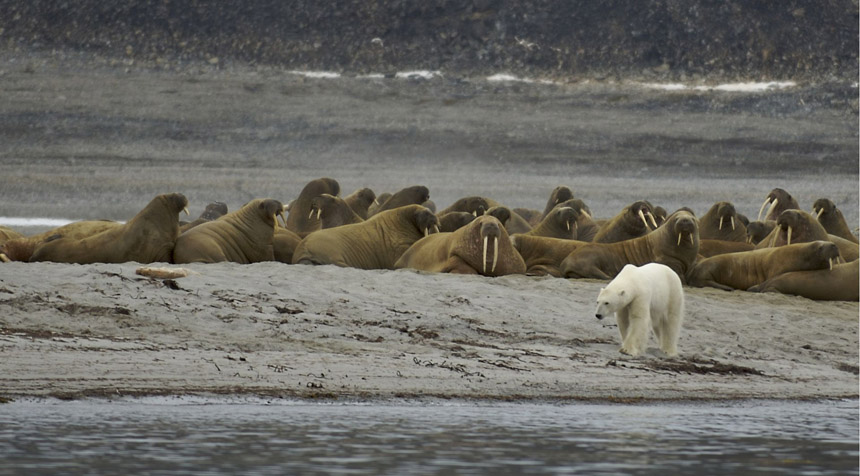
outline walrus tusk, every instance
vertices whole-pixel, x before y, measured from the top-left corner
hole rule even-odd
[[[678,237],[677,246],[680,246],[680,244],[682,237],[682,232],[679,232]]]
[[[283,228],[287,229],[286,228],[286,218],[283,211],[282,211],[277,215],[279,215],[281,219],[283,224]]]
[[[734,218],[732,215],[730,218],[730,222],[732,227],[733,232],[735,229],[735,223]]]
[[[722,229],[724,217],[722,215],[720,218],[718,230],[720,230]]]
[[[441,232],[439,227],[438,225],[434,225],[434,230],[436,233],[440,233]]]
[[[10,262],[11,261],[7,256],[5,253],[0,253],[0,261],[6,262]]]
[[[651,221],[651,222],[653,225],[654,229],[658,228],[658,226],[655,219],[653,215],[649,212],[647,215]]]
[[[321,211],[323,210],[319,209],[317,211],[317,220],[320,220],[321,216]]]
[[[497,263],[498,253],[498,237],[494,237],[494,250],[493,261],[491,271],[491,273],[493,273],[495,269]]]
[[[580,212],[585,216],[590,219],[592,218],[588,212],[583,209],[581,209]]]
[[[477,212],[476,210],[472,212],[472,215],[476,217],[477,217]]]
[[[819,209],[816,214],[816,219],[820,221],[820,216],[823,212],[824,211],[823,207]]]
[[[425,227],[424,234],[425,237],[429,236],[429,227]]]
[[[190,215],[189,211],[187,207],[184,207],[183,210],[185,212],[186,216],[189,216]]]
[[[761,216],[764,209],[767,204],[770,203],[770,199],[768,196],[762,205],[758,214],[757,221],[759,221],[761,220]]]
[[[312,219],[314,212],[314,211],[315,210],[311,209],[309,214],[308,216],[308,220]]]
[[[482,267],[483,265],[482,272],[486,274],[486,262],[487,252],[488,236],[485,236],[483,242],[483,252]]]
[[[650,228],[642,210],[640,209],[638,213],[638,214],[646,228],[646,229],[650,229]]]
[[[765,217],[766,218],[770,215],[773,209],[774,209],[778,202],[778,199],[775,198],[768,209],[767,213]]]
[[[566,222],[567,231],[570,231],[570,223],[571,222],[567,221]]]
[[[831,257],[829,260],[829,268],[832,272],[833,268],[833,260]]]
[[[793,228],[789,226],[788,228],[787,235],[787,245],[790,245],[791,243],[792,229]]]
[[[691,244],[691,246],[693,246],[695,245],[693,235],[691,231],[689,234],[689,236]]]

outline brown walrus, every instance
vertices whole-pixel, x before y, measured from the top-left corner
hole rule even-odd
[[[477,217],[469,212],[454,211],[438,215],[440,232],[445,233],[453,232],[460,228],[469,224]]]
[[[274,260],[282,263],[291,264],[292,262],[294,251],[302,239],[295,233],[287,229],[279,227],[276,227],[274,231],[273,240],[273,254]]]
[[[30,262],[43,261],[84,264],[97,263],[121,263],[133,261],[141,263],[170,262],[174,246],[179,235],[178,214],[186,209],[188,202],[185,196],[179,193],[157,195],[142,210],[126,223],[119,226],[113,226],[100,232],[78,240],[70,235],[54,234],[35,248],[30,258]]]
[[[743,242],[706,239],[700,239],[699,255],[705,258],[722,254],[754,250],[755,246],[749,243]]]
[[[558,204],[574,198],[573,193],[569,187],[565,186],[557,186],[551,193],[541,217],[541,219],[545,218]]]
[[[310,216],[311,199],[320,195],[325,194],[336,196],[340,194],[340,184],[334,179],[325,177],[313,180],[306,184],[296,199],[292,202],[288,208],[289,212],[287,219],[287,228],[301,236],[305,235],[316,230],[320,229],[320,223],[315,216]]]
[[[687,283],[692,286],[702,287],[708,286],[726,290],[740,289],[745,290],[779,274],[794,271],[830,268],[835,260],[840,258],[838,247],[834,243],[827,241],[814,241],[777,247],[718,255],[698,261],[687,275]]]
[[[626,264],[641,265],[652,262],[664,264],[677,273],[683,282],[687,273],[697,258],[699,246],[698,223],[695,215],[686,210],[678,210],[669,217],[664,225],[644,236],[615,243],[589,243],[574,250],[561,264],[562,275],[567,278],[582,278],[613,279]]]
[[[316,219],[320,222],[320,229],[324,229],[331,228],[348,224],[359,223],[363,221],[344,200],[339,197],[327,194],[323,194],[315,197],[311,200],[310,215],[315,215]]]
[[[79,240],[102,232],[106,230],[123,226],[119,222],[108,220],[85,220],[75,222],[35,235],[11,239],[0,245],[0,254],[10,261],[29,261],[36,247],[41,244],[49,238],[55,239],[62,236],[68,239]]]
[[[215,221],[207,222],[189,230],[177,239],[173,255],[174,263],[196,263],[233,262],[243,264],[274,260],[273,237],[277,222],[276,216],[283,213],[283,205],[279,201],[272,199],[256,199],[247,203],[240,209],[226,215]]]
[[[790,209],[798,209],[800,208],[797,201],[787,192],[780,188],[774,188],[767,196],[761,207],[756,221],[764,220],[762,221],[775,220],[784,211]],[[770,206],[763,220],[761,215],[765,208],[769,203]]]
[[[520,255],[511,245],[509,237],[503,225],[494,216],[484,215],[475,219],[469,224],[451,233],[439,233],[430,235],[414,243],[395,263],[395,268],[409,268],[432,272],[442,272],[464,274],[480,274],[486,276],[500,276],[510,274],[522,274],[527,270]]]
[[[578,214],[576,220],[574,239],[586,242],[592,242],[600,229],[592,217],[589,207],[580,199],[570,199],[557,205],[556,208],[567,207],[574,209]]]
[[[776,225],[776,221],[753,221],[746,224],[747,234],[746,242],[755,245],[759,243],[772,232]]]
[[[656,221],[653,216],[653,209],[650,203],[646,201],[637,201],[626,207],[614,217],[601,226],[599,230],[592,240],[597,243],[613,243],[643,236],[650,232],[652,228],[657,228]],[[646,218],[650,218],[650,223]]]
[[[368,218],[376,213],[384,202],[388,200],[392,195],[391,193],[387,192],[383,192],[377,196],[375,201],[368,207]]]
[[[554,238],[569,239],[575,239],[577,230],[577,219],[580,214],[570,207],[553,208],[542,220],[539,224],[524,234],[535,236],[542,236]]]
[[[510,209],[504,206],[499,206],[492,207],[485,212],[485,215],[493,216],[499,220],[505,227],[513,214],[513,213]]]
[[[372,204],[376,203],[376,194],[369,188],[362,188],[356,190],[351,194],[343,198],[344,202],[364,221],[368,218],[369,209]]]
[[[429,190],[426,186],[420,185],[414,185],[402,189],[395,193],[378,207],[371,216],[386,211],[409,205],[419,205],[429,200]]]
[[[293,258],[293,264],[328,264],[365,269],[393,269],[395,263],[406,250],[414,243],[438,228],[438,219],[431,211],[421,205],[409,205],[378,213],[362,223],[347,225],[318,231],[306,236],[295,250]]]
[[[727,241],[746,242],[747,236],[746,226],[741,221],[738,217],[733,203],[722,201],[714,204],[699,220],[699,225],[700,239],[709,239]]]
[[[206,222],[215,220],[228,213],[228,207],[224,202],[215,202],[209,203],[199,217],[193,221],[184,223],[180,221],[180,234],[196,226]]]
[[[858,244],[858,237],[852,233],[842,213],[831,200],[824,198],[820,198],[815,201],[813,205],[813,213],[819,222],[829,234],[837,236]]]
[[[462,197],[437,214],[441,215],[452,212],[464,212],[472,214],[474,216],[482,215],[485,211],[491,208],[487,199],[479,196],[470,196],[466,197]]]
[[[825,240],[833,242],[837,245],[843,258],[847,261],[852,261],[860,257],[860,248],[857,243],[849,241],[837,236],[828,234],[821,224],[810,213],[797,209],[790,209],[781,213],[777,219],[777,225],[771,233],[757,245],[756,249],[782,246],[788,244]]]
[[[658,227],[662,225],[666,220],[668,216],[668,212],[664,207],[660,206],[655,206],[653,212],[654,217]]]
[[[787,272],[773,277],[748,290],[757,292],[776,292],[800,296],[815,300],[832,301],[860,301],[860,261],[856,260],[852,262],[834,265],[832,269]]]
[[[25,236],[10,228],[4,226],[0,226],[0,244],[4,243],[9,240],[14,239],[22,238]]]
[[[556,277],[562,277],[560,269],[561,264],[566,257],[576,249],[588,243],[576,240],[553,238],[523,234],[511,235],[511,242],[513,246],[519,253],[523,259],[526,266],[526,274],[537,276],[548,275]]]

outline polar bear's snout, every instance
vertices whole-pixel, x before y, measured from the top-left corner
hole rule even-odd
[[[600,320],[602,320],[604,316],[600,313],[599,312],[595,314],[595,317]]]

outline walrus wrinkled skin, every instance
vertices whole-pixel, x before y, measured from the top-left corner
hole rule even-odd
[[[571,191],[569,187],[563,186],[557,186],[551,193],[544,210],[541,215],[541,219],[545,218],[558,204],[574,198],[573,192]]]
[[[286,228],[302,236],[320,229],[320,224],[316,217],[310,215],[311,200],[316,197],[325,194],[336,196],[340,194],[340,184],[334,179],[325,177],[317,179],[311,181],[305,185],[297,198],[289,205]]]
[[[433,234],[421,239],[412,245],[395,263],[395,268],[408,268],[432,272],[467,274],[480,274],[489,277],[525,273],[526,267],[518,252],[511,247],[510,239],[503,225],[494,217],[486,215],[477,218],[467,225],[454,232]]]
[[[85,264],[98,263],[121,263],[133,261],[141,263],[170,262],[179,231],[178,218],[180,212],[185,211],[188,203],[186,197],[179,193],[157,195],[136,215],[126,223],[77,240],[70,235],[53,235],[36,247],[30,258],[30,262],[45,261]]]
[[[693,214],[685,210],[679,210],[672,214],[663,226],[645,236],[614,243],[589,243],[574,250],[561,264],[561,274],[567,278],[592,278],[609,280],[614,278],[626,264],[633,264],[637,266],[652,262],[664,264],[677,273],[683,282],[687,273],[697,258],[699,247],[698,220]]]
[[[766,197],[764,202],[761,207],[756,221],[763,221],[776,220],[781,213],[786,210],[800,208],[797,201],[786,191],[780,188],[774,188]],[[763,219],[761,215],[766,206],[769,206],[768,211]]]
[[[855,261],[848,263],[834,265],[832,269],[825,269],[806,271],[798,271],[783,273],[767,280],[760,284],[749,289],[754,292],[775,292],[800,296],[815,300],[828,301],[860,301],[860,261]]]
[[[842,213],[831,200],[824,198],[820,198],[813,203],[813,214],[828,233],[856,243],[858,243],[858,237],[852,233]]]
[[[108,220],[86,220],[71,223],[36,235],[11,239],[0,245],[0,254],[10,261],[29,261],[36,247],[49,239],[56,239],[60,237],[76,240],[82,239],[122,225],[122,223]]]
[[[749,243],[743,242],[706,239],[700,239],[699,255],[706,258],[722,254],[754,250],[755,246]]]
[[[782,273],[805,270],[828,269],[840,258],[838,247],[830,241],[812,241],[814,242],[792,244],[779,247],[718,255],[698,261],[687,275],[687,283],[692,286],[701,287],[707,286],[725,290],[746,290]]]
[[[228,208],[226,204],[222,202],[212,202],[206,206],[206,207],[199,217],[193,221],[185,223],[180,222],[180,234],[181,234],[190,229],[203,223],[215,220],[228,213]]]
[[[393,269],[394,265],[403,253],[415,242],[438,229],[438,219],[431,211],[421,205],[408,205],[378,213],[362,223],[347,225],[318,231],[306,236],[295,250],[293,258],[293,264],[333,264],[338,266],[365,269]]]
[[[378,214],[384,211],[390,210],[409,205],[419,205],[429,200],[429,190],[426,186],[420,185],[414,185],[400,190],[392,195],[376,209],[372,215]]]
[[[320,223],[320,229],[324,229],[331,228],[348,224],[359,223],[363,221],[344,200],[339,197],[327,194],[323,194],[311,200],[311,208],[310,215],[314,215]]]
[[[376,203],[376,194],[369,188],[362,188],[356,190],[351,194],[343,198],[346,203],[353,211],[358,216],[364,221],[368,218],[369,209],[372,204]]]
[[[769,247],[778,247],[788,244],[808,242],[822,240],[834,242],[838,247],[843,258],[847,261],[852,261],[860,257],[860,248],[858,244],[834,235],[830,235],[816,219],[812,214],[798,209],[790,209],[781,213],[777,219],[777,225],[770,234],[757,245],[755,249],[761,249]]]
[[[747,234],[746,227],[737,215],[736,209],[733,204],[729,202],[722,201],[714,204],[699,220],[699,225],[700,239],[706,239],[727,241],[746,242],[747,238]]]
[[[283,213],[283,203],[273,199],[256,199],[247,203],[240,209],[226,215],[217,220],[202,224],[181,235],[177,241],[173,254],[174,263],[202,263],[231,262],[246,264],[274,260],[273,241],[274,232],[277,225],[276,215]]]
[[[646,201],[637,201],[626,207],[614,217],[609,220],[601,227],[592,240],[597,243],[613,243],[631,239],[643,236],[650,232],[652,228],[657,228],[656,221],[653,216],[653,207]]]
[[[526,233],[527,235],[566,239],[575,239],[577,231],[577,219],[580,214],[570,207],[552,208],[539,224]]]
[[[302,239],[295,233],[282,227],[278,227],[274,230],[273,241],[273,254],[274,260],[282,263],[291,264],[293,259],[293,255],[295,250]]]
[[[556,277],[563,277],[560,268],[561,264],[568,255],[581,246],[588,244],[588,242],[567,239],[553,238],[523,234],[511,235],[511,242],[525,262],[527,275],[538,276],[548,275]]]

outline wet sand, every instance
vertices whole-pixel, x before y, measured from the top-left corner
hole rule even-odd
[[[513,207],[541,208],[556,185],[567,185],[601,217],[611,216],[628,203],[645,198],[670,210],[689,205],[700,216],[716,201],[729,200],[753,220],[769,189],[780,186],[793,194],[807,211],[819,196],[836,201],[853,229],[858,223],[858,184],[856,86],[837,84],[808,84],[762,94],[648,90],[629,83],[577,82],[543,85],[448,76],[434,79],[309,79],[280,70],[197,66],[178,73],[33,55],[5,58],[2,70],[0,216],[128,220],[158,193],[180,191],[189,198],[192,215],[200,213],[209,201],[222,200],[233,210],[252,197],[272,197],[288,203],[308,180],[328,175],[340,181],[343,195],[367,185],[378,193],[423,183],[440,209],[465,195],[486,195]],[[356,398],[419,397],[610,399],[826,398],[858,396],[858,304],[816,302],[791,296],[686,288],[687,310],[678,359],[666,359],[654,347],[642,358],[623,357],[614,320],[596,321],[592,305],[602,281],[520,277],[489,278],[277,264],[189,266],[196,273],[169,283],[134,275],[137,264],[87,266],[13,263],[0,265],[0,393],[5,397],[176,394],[256,394],[277,396]]]

